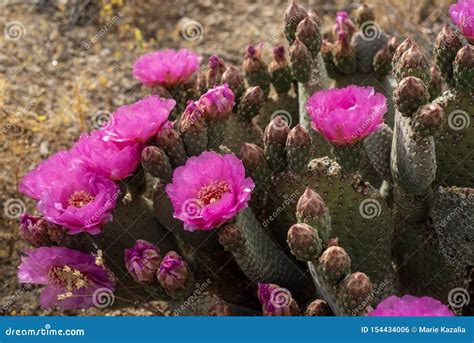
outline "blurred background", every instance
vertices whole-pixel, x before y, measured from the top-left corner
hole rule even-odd
[[[283,15],[289,2],[285,0],[254,1],[250,0],[217,1],[209,0],[177,1],[161,0],[0,0],[0,229],[0,315],[76,315],[80,314],[119,315],[140,315],[153,314],[146,309],[127,308],[119,310],[104,310],[94,309],[75,311],[41,310],[37,301],[39,289],[35,286],[28,287],[17,285],[16,272],[22,250],[28,246],[18,238],[18,224],[21,213],[34,213],[33,203],[17,192],[17,185],[22,176],[41,160],[61,149],[70,147],[82,132],[99,127],[118,106],[136,101],[148,93],[132,75],[132,64],[139,55],[153,50],[184,47],[199,52],[203,57],[203,67],[211,54],[217,54],[227,62],[240,68],[244,49],[250,43],[265,43],[264,55],[269,62],[272,47],[285,41],[283,33]],[[435,35],[448,20],[449,0],[374,0],[365,2],[375,9],[377,21],[389,36],[397,36],[400,40],[410,35],[431,59]],[[308,9],[312,9],[321,17],[323,33],[331,28],[337,11],[344,10],[350,12],[356,3],[343,0],[325,1],[298,1]],[[166,311],[166,304],[157,302],[150,304]]]

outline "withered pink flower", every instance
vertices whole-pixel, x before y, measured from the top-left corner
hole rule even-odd
[[[351,85],[344,88],[324,90],[319,91],[311,96],[306,105],[306,109],[312,121],[313,128],[323,135],[325,139],[337,145],[348,145],[356,143],[379,129],[383,122],[383,116],[387,112],[386,99],[384,95],[380,93],[376,93],[372,87],[362,87]]]
[[[428,296],[420,297],[415,297],[410,295],[406,295],[400,298],[396,296],[389,296],[378,304],[375,310],[371,311],[367,316],[454,316],[453,312],[445,305],[439,301]]]
[[[158,248],[149,242],[144,240],[137,240],[133,248],[125,249],[124,257],[125,261],[125,265],[128,271],[137,282],[150,282],[156,280],[156,274],[162,260]]]
[[[455,4],[450,5],[449,10],[450,15],[452,20],[466,38],[472,43],[474,42],[474,0],[457,0],[459,1]]]
[[[140,100],[133,104],[121,106],[112,114],[111,124],[104,128],[103,139],[107,141],[144,143],[149,139],[158,133],[168,120],[169,115],[176,103],[174,100],[161,98],[155,95],[150,95]]]
[[[170,49],[153,52],[143,55],[136,60],[133,67],[133,73],[134,77],[147,86],[162,86],[168,89],[178,86],[189,80],[194,73],[198,70],[201,59],[201,56],[186,49],[181,49],[177,51]]]
[[[299,311],[298,307],[289,290],[282,288],[275,284],[266,284],[258,283],[258,298],[262,305],[263,310],[263,314],[267,316],[295,316],[299,315]]]
[[[27,252],[26,256],[21,258],[21,263],[18,269],[18,279],[20,283],[38,284],[47,286],[42,291],[40,298],[40,305],[44,308],[52,307],[56,305],[64,309],[69,309],[88,308],[98,304],[98,300],[107,292],[111,296],[114,289],[114,281],[110,273],[101,265],[96,264],[96,258],[92,255],[83,253],[75,250],[63,247],[41,247]]]
[[[233,218],[238,212],[246,207],[255,186],[251,178],[245,178],[245,170],[241,161],[233,154],[220,155],[214,152],[205,151],[199,156],[189,158],[185,165],[175,169],[172,182],[166,186],[166,191],[174,207],[174,217],[182,221],[186,230],[192,231],[197,230],[210,230],[219,226]]]

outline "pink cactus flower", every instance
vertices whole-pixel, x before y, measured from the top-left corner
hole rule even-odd
[[[162,259],[156,246],[144,240],[137,240],[133,248],[125,249],[124,257],[125,261],[125,265],[128,271],[137,282],[151,282],[156,280],[156,274],[160,266]]]
[[[93,170],[97,173],[113,180],[120,180],[132,175],[137,168],[140,162],[140,158],[144,145],[140,143],[130,142],[122,142],[108,141],[104,140],[106,133],[102,130],[93,130],[90,134],[84,133],[71,149],[71,153],[81,159]]]
[[[228,118],[231,113],[235,103],[234,100],[234,95],[228,84],[223,84],[225,85],[216,86],[208,91],[199,98],[198,102],[198,106],[203,113],[206,119],[223,119]]]
[[[351,85],[344,88],[324,90],[317,92],[311,96],[306,105],[306,109],[312,120],[312,125],[314,129],[323,135],[325,139],[336,145],[347,145],[356,143],[379,129],[383,122],[383,116],[387,112],[386,99],[384,95],[380,93],[376,93],[372,87],[362,87]]]
[[[453,312],[448,307],[437,300],[427,296],[421,297],[415,297],[410,295],[406,295],[400,298],[396,296],[389,296],[377,305],[376,309],[370,312],[367,316],[454,316]]]
[[[104,134],[103,138],[105,141],[145,143],[149,139],[158,133],[167,121],[170,113],[176,103],[173,99],[164,99],[154,95],[150,95],[130,105],[125,105],[118,108],[114,113],[111,120],[111,125],[104,128]]]
[[[100,303],[100,299],[105,295],[111,296],[114,289],[114,282],[110,273],[102,266],[96,264],[96,260],[94,256],[64,247],[42,247],[28,251],[26,256],[22,257],[18,272],[18,281],[22,283],[46,285],[41,294],[40,299],[40,303],[43,308],[52,307],[56,305],[64,309],[69,309],[88,308]]]
[[[198,70],[201,59],[201,56],[186,49],[181,49],[177,51],[170,49],[148,53],[138,58],[135,62],[133,68],[133,73],[134,77],[147,86],[162,86],[169,90],[184,83],[189,80],[194,73]]]
[[[466,38],[472,43],[474,42],[474,0],[457,0],[459,1],[455,4],[450,5],[449,10],[450,15],[452,20]]]
[[[251,178],[245,178],[245,170],[241,161],[232,154],[220,155],[214,152],[203,152],[200,156],[189,158],[184,166],[176,168],[173,175],[173,182],[166,186],[166,191],[174,207],[174,217],[181,220],[185,224],[184,228],[189,231],[200,230],[211,230],[225,223],[234,217],[238,212],[246,207],[255,186]]]
[[[119,193],[119,187],[112,181],[95,173],[77,168],[75,169],[64,170],[62,175],[58,177],[47,189],[43,190],[40,200],[37,205],[38,210],[43,214],[45,219],[53,223],[66,227],[69,234],[76,234],[80,232],[86,232],[90,234],[96,234],[100,233],[101,225],[112,220],[112,216],[110,212],[115,208]]]

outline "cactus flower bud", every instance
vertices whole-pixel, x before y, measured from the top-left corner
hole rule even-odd
[[[459,37],[458,32],[455,32],[446,24],[437,36],[435,40],[434,51],[434,55],[436,62],[440,69],[442,76],[449,86],[454,86],[453,71],[453,64],[457,51],[462,47],[462,43]]]
[[[219,243],[228,251],[234,251],[244,244],[245,240],[240,229],[237,225],[233,224],[226,224],[219,232]]]
[[[397,37],[393,36],[388,40],[387,45],[389,49],[389,51],[393,54],[394,54],[399,44],[398,43]]]
[[[36,247],[41,246],[62,245],[66,243],[67,233],[61,226],[47,221],[40,217],[27,214],[23,214],[20,219],[20,236],[25,240]]]
[[[391,69],[392,52],[391,51],[389,47],[390,46],[385,46],[385,47],[379,50],[375,55],[373,61],[373,68],[375,72],[379,78],[382,78],[386,76],[390,73]]]
[[[245,89],[245,85],[243,76],[240,73],[235,67],[231,65],[227,69],[223,74],[221,80],[222,84],[228,84],[234,94],[236,102],[240,98],[243,93]]]
[[[333,54],[334,44],[327,40],[328,39],[324,39],[322,40],[321,49],[321,55],[323,59],[326,66],[326,69],[329,77],[334,78],[338,77],[340,75],[340,71],[339,70],[336,66],[334,61]]]
[[[305,312],[305,316],[331,316],[331,311],[329,307],[325,301],[321,299],[316,299],[308,305],[306,310]]]
[[[284,18],[284,28],[287,40],[291,45],[295,39],[296,32],[298,25],[302,20],[308,16],[308,14],[305,9],[297,4],[295,0],[292,0],[285,13]]]
[[[191,156],[196,156],[201,154],[207,148],[208,142],[207,126],[205,124],[203,111],[201,110],[196,102],[189,101],[180,121],[179,130],[183,138],[183,142],[187,152]]]
[[[186,154],[183,143],[182,138],[178,132],[173,129],[174,123],[168,122],[168,124],[159,132],[156,137],[156,142],[159,147],[162,148],[168,157],[170,162],[173,167],[178,167],[186,162]]]
[[[291,171],[297,174],[303,173],[307,170],[307,166],[309,162],[311,154],[312,146],[312,140],[308,131],[300,125],[298,124],[292,129],[291,129],[287,137],[286,145],[288,166]]]
[[[308,16],[301,21],[298,25],[297,29],[296,34],[297,39],[301,41],[309,50],[314,57],[319,53],[321,46],[321,36],[320,29],[317,23],[313,19]]]
[[[346,251],[342,248],[338,246],[331,246],[326,249],[321,256],[319,260],[319,268],[324,278],[330,283],[335,285],[350,273],[351,260],[349,256]]]
[[[414,115],[413,120],[414,129],[417,134],[424,137],[436,134],[437,132],[441,130],[445,122],[445,118],[443,109],[436,103],[431,103],[433,104],[428,104],[421,107],[418,112]]]
[[[311,68],[312,60],[311,54],[308,48],[298,39],[296,39],[291,46],[289,52],[290,61],[293,74],[296,80],[301,83],[305,83],[309,81],[311,72]]]
[[[392,61],[392,66],[394,70],[398,67],[398,64],[399,60],[405,51],[407,51],[414,44],[411,38],[407,37],[402,43],[397,46],[394,52],[394,53]]]
[[[250,45],[248,46],[244,55],[243,67],[244,73],[250,86],[260,86],[264,92],[266,96],[268,95],[270,86],[270,75],[266,64],[262,58],[262,44],[256,46]]]
[[[299,221],[308,218],[315,218],[323,216],[327,212],[327,208],[322,198],[314,191],[310,188],[306,187],[305,191],[299,200],[296,207],[297,217]]]
[[[151,282],[155,280],[158,269],[162,260],[158,249],[152,244],[144,240],[137,240],[133,248],[126,248],[124,254],[125,265],[130,275],[138,282]]]
[[[289,132],[289,128],[287,123],[280,116],[276,116],[266,127],[264,133],[264,151],[269,165],[271,169],[275,171],[282,170],[286,167],[286,153],[285,146],[287,137]]]
[[[242,95],[241,101],[239,105],[239,112],[241,119],[247,121],[251,121],[253,117],[257,115],[265,101],[265,96],[263,90],[259,86],[255,86],[247,89],[243,96]]]
[[[404,116],[412,116],[413,113],[417,111],[419,107],[427,103],[428,101],[428,93],[426,85],[418,78],[410,76],[403,79],[398,85],[394,93],[394,101],[397,108],[400,113]]]
[[[262,163],[266,163],[264,153],[262,149],[255,144],[247,143],[242,143],[240,151],[240,156],[242,161],[244,165],[247,170],[254,169],[260,166]]]
[[[222,75],[226,69],[225,63],[224,60],[216,55],[211,55],[208,61],[208,65],[209,69],[207,74],[206,79],[207,88],[211,88],[221,83],[221,79]]]
[[[357,314],[365,314],[367,307],[371,304],[368,300],[370,295],[372,291],[372,284],[369,277],[365,273],[359,272],[355,272],[348,276],[344,281],[342,287],[342,301],[343,305],[347,312],[357,311],[356,315]]]
[[[265,316],[299,316],[299,310],[298,306],[296,302],[292,297],[291,293],[286,289],[282,288],[275,284],[264,284],[258,283],[258,297],[262,305],[262,311]]]
[[[364,23],[369,22],[374,22],[375,18],[374,12],[373,11],[371,7],[370,7],[366,4],[361,4],[355,11],[355,21],[358,26],[361,27]]]
[[[318,257],[321,252],[322,248],[322,242],[318,235],[317,230],[310,226],[306,224],[302,223],[292,225],[288,231],[287,241],[292,253],[298,260],[305,261],[310,261],[314,260]]]
[[[471,45],[466,45],[458,51],[454,63],[454,78],[456,86],[456,89],[460,92],[472,95],[474,88],[474,47]]]
[[[333,50],[332,49],[334,63],[340,72],[347,74],[351,74],[356,71],[357,67],[356,56],[356,52],[354,48],[350,43],[350,39],[345,31],[340,31],[338,38],[334,45]]]
[[[161,149],[155,146],[148,146],[143,149],[141,156],[143,169],[153,176],[160,178],[163,182],[167,183],[171,179],[172,173],[172,168],[168,157],[165,152]]]
[[[228,304],[222,301],[220,301],[215,304],[209,309],[209,316],[232,316],[232,312]]]
[[[168,293],[172,294],[181,293],[186,290],[189,285],[191,280],[191,276],[188,265],[186,263],[181,257],[180,255],[173,251],[169,251],[163,258],[158,270],[157,275],[158,280],[161,285]]]
[[[271,78],[271,81],[274,87],[278,94],[283,94],[288,92],[291,88],[293,76],[292,77],[291,71],[288,60],[287,60],[284,45],[279,45],[273,49],[273,59],[269,66],[269,70]]]
[[[395,75],[398,81],[402,80],[405,77],[410,76],[414,76],[419,78],[423,81],[427,83],[429,82],[429,65],[428,61],[426,57],[417,46],[413,44],[413,45],[406,50],[399,59],[397,68],[395,70]]]
[[[439,68],[436,64],[430,68],[430,77],[431,83],[430,81],[429,87],[430,99],[434,99],[441,93],[442,87],[442,82],[441,73]]]

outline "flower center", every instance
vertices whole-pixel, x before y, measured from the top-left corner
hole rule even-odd
[[[69,197],[68,201],[68,205],[78,208],[82,208],[83,207],[94,200],[96,198],[93,196],[85,191],[76,191]]]
[[[203,186],[198,193],[198,201],[203,205],[207,205],[215,202],[221,199],[224,194],[230,191],[228,184],[224,181],[216,181],[206,186]]]
[[[65,287],[67,291],[71,292],[75,289],[78,289],[92,285],[92,283],[87,276],[82,273],[78,270],[66,265],[63,266],[54,266],[49,269],[48,273],[48,277],[51,283],[56,285]]]

